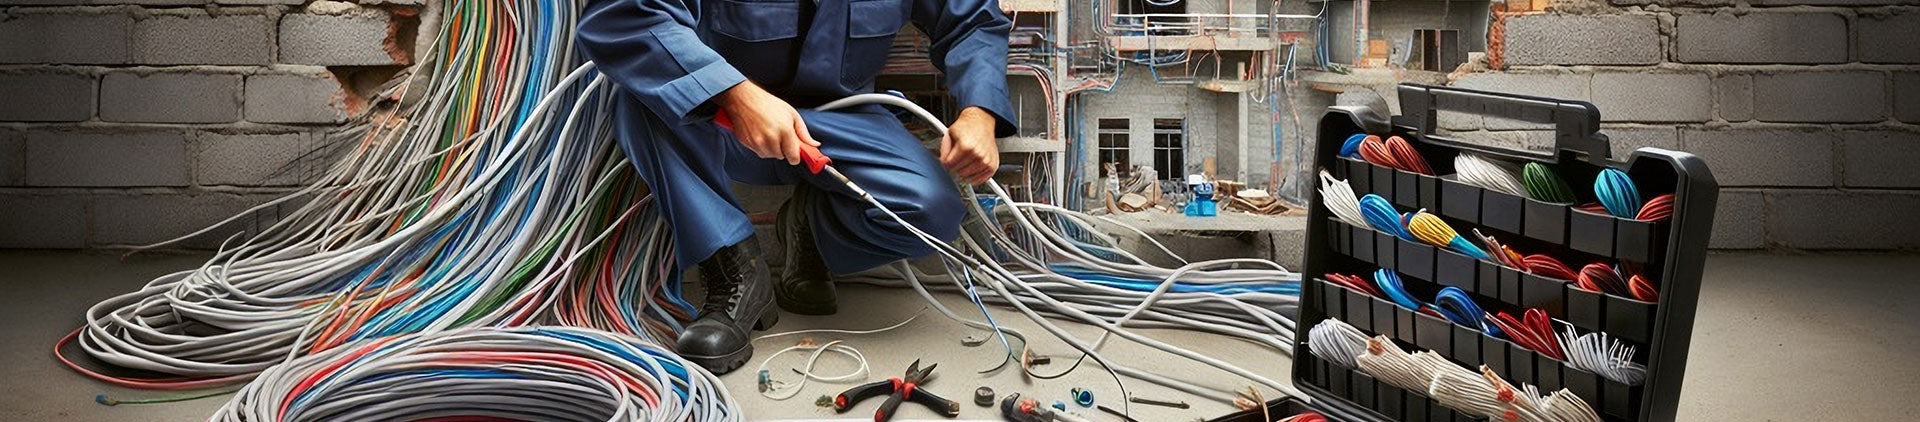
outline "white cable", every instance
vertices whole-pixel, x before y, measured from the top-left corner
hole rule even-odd
[[[1325,170],[1320,170],[1319,174],[1321,198],[1327,209],[1332,212],[1337,219],[1355,227],[1370,227],[1362,215],[1357,194],[1346,180],[1337,179]]]
[[[870,372],[867,359],[860,351],[852,347],[844,345],[842,340],[835,340],[824,344],[817,345],[805,343],[785,348],[766,357],[756,371],[756,375],[760,377],[758,391],[762,396],[775,400],[786,400],[799,394],[809,381],[838,382],[859,378],[864,379]],[[811,351],[800,367],[793,370],[802,376],[799,382],[790,385],[773,379],[768,367],[773,360],[784,354],[797,351]],[[846,374],[838,375],[821,375],[814,372],[814,368],[824,353],[829,351],[839,353],[852,359],[856,364],[856,369]]]
[[[1525,189],[1513,170],[1478,154],[1467,152],[1463,152],[1455,157],[1454,164],[1459,181],[1466,184],[1516,196],[1525,197]]]

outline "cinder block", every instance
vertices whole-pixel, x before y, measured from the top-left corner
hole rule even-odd
[[[99,116],[103,120],[118,122],[180,123],[222,123],[240,121],[242,77],[236,74],[187,72],[155,72],[118,71],[107,74],[102,80]]]
[[[0,16],[0,47],[0,63],[97,64],[123,64],[129,61],[128,38],[132,24],[130,16],[118,10],[106,10],[96,13],[71,11],[41,12],[16,9]]]
[[[1602,128],[1601,132],[1609,137],[1611,156],[1617,160],[1625,160],[1637,149],[1648,147],[1676,150],[1680,148],[1678,129],[1671,127],[1647,126],[1614,126]]]
[[[94,133],[55,131],[32,131],[25,134],[26,184],[33,186],[105,187],[151,186],[185,186],[187,169],[186,147],[184,137],[177,133],[155,131],[147,132]]]
[[[1838,14],[1821,12],[1795,13],[1752,12],[1741,16],[1728,13],[1679,15],[1675,24],[1676,57],[1680,62],[1701,63],[1804,64],[1848,62],[1849,34],[1845,18]]]
[[[1774,130],[1722,130],[1710,131],[1682,129],[1682,143],[1685,150],[1700,156],[1710,165],[1719,184],[1723,186],[1834,186],[1834,143],[1838,141],[1838,135],[1828,132]]]
[[[1600,108],[1602,121],[1615,122],[1703,122],[1711,119],[1712,107],[1711,85],[1707,75],[1701,74],[1604,73],[1594,74],[1592,81],[1592,102]]]
[[[94,101],[96,97],[96,82],[92,75],[54,71],[30,71],[17,73],[0,73],[0,121],[29,122],[73,122],[90,120],[94,114]]]
[[[1860,15],[1855,21],[1858,33],[1856,44],[1859,61],[1871,63],[1920,63],[1920,12],[1909,12],[1890,16]]]
[[[1920,188],[1920,171],[1916,171],[1916,163],[1920,163],[1920,133],[1901,131],[1850,131],[1841,133],[1842,145],[1841,151],[1844,157],[1842,169],[1845,185],[1852,187]]]
[[[1767,209],[1763,192],[1758,190],[1732,189],[1723,189],[1718,193],[1713,230],[1709,246],[1716,249],[1757,249],[1766,247]]]
[[[193,178],[196,185],[285,186],[303,184],[328,164],[319,162],[322,157],[309,157],[315,146],[310,133],[298,133],[235,135],[206,133],[196,138]]]
[[[1714,100],[1719,118],[1726,121],[1733,122],[1747,121],[1753,118],[1753,80],[1752,75],[1740,74],[1719,75],[1714,78]]]
[[[1889,116],[1889,102],[1885,86],[1887,79],[1886,74],[1877,72],[1792,72],[1776,74],[1762,74],[1754,76],[1753,108],[1756,120],[1772,122],[1795,122],[1818,123],[1843,122],[1861,123],[1885,121]]]
[[[1504,73],[1476,73],[1461,78],[1453,84],[1457,87],[1486,91],[1525,95],[1567,100],[1590,101],[1592,97],[1589,90],[1591,74],[1526,74]],[[1489,117],[1485,119],[1484,128],[1492,130],[1551,129],[1551,125],[1531,123],[1509,119]],[[1607,110],[1602,109],[1603,117]]]
[[[0,129],[0,186],[18,186],[24,183],[25,175],[25,147],[23,134],[17,131]]]
[[[272,62],[272,22],[262,9],[255,9],[253,14],[234,14],[210,15],[201,9],[167,10],[163,13],[151,13],[134,23],[133,62],[144,64],[259,65]],[[223,9],[223,13],[232,13],[237,9]]]
[[[73,249],[86,247],[87,217],[87,201],[82,197],[67,195],[8,194],[0,203],[0,248],[40,248]]]
[[[280,74],[257,74],[247,78],[245,108],[247,121],[267,123],[339,123],[347,118],[346,94],[341,84],[329,73],[322,70],[315,72]]]
[[[1894,73],[1892,77],[1895,88],[1894,101],[1895,115],[1898,120],[1910,123],[1920,123],[1920,73],[1910,72]]]
[[[94,224],[91,231],[92,246],[121,246],[149,244],[168,240],[191,233],[243,212],[256,205],[276,199],[277,195],[239,195],[218,193],[181,192],[165,194],[145,194],[101,195],[93,201]],[[265,227],[281,215],[278,207],[250,214],[242,220],[194,238],[182,245],[191,248],[213,248],[234,233],[249,232]]]
[[[1920,195],[1910,191],[1870,191],[1782,190],[1773,192],[1770,220],[1774,239],[1789,247],[1808,249],[1891,249],[1920,247],[1920,225],[1912,224],[1912,210],[1920,209]]]
[[[357,12],[339,15],[291,14],[283,16],[280,22],[279,43],[279,58],[282,63],[329,66],[378,66],[411,64],[411,54],[406,47],[413,41],[397,39],[403,32],[392,16],[382,12]]]
[[[1505,58],[1507,63],[1515,65],[1643,65],[1660,63],[1664,55],[1658,20],[1654,15],[1625,14],[1617,15],[1586,15],[1540,14],[1511,17],[1506,23]]]

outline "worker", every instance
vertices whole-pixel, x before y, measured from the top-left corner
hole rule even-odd
[[[765,329],[778,319],[771,302],[790,312],[814,315],[833,314],[837,309],[831,277],[931,253],[933,249],[834,180],[799,167],[801,144],[818,147],[839,170],[911,224],[945,241],[957,238],[963,207],[948,170],[970,184],[986,181],[999,166],[995,138],[1014,134],[1005,76],[1009,22],[993,0],[593,0],[581,21],[576,40],[602,73],[619,86],[613,121],[618,141],[654,195],[675,236],[675,255],[679,269],[698,268],[706,290],[698,318],[682,330],[675,347],[684,357],[716,373],[730,372],[751,357],[750,329]],[[898,32],[910,21],[931,39],[930,57],[960,109],[935,157],[883,106],[869,105],[831,111],[807,110],[845,96],[871,92]],[[729,187],[735,182],[758,185],[793,185],[793,195],[779,210],[776,225],[786,249],[782,272],[775,280],[756,244],[753,227]],[[717,111],[731,117],[731,131],[713,122]]]

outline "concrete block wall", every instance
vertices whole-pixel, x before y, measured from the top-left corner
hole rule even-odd
[[[189,233],[296,190],[328,164],[321,147],[331,132],[364,110],[365,75],[385,75],[412,62],[423,0],[308,1],[304,0],[0,0],[0,248],[109,248],[147,244]],[[271,219],[278,210],[265,209],[225,229],[182,244],[189,247],[214,247],[227,235]]]
[[[1594,2],[1557,1],[1546,11],[1507,17],[1501,69],[1457,77],[1455,86],[1591,101],[1601,109],[1604,131],[1614,138],[1616,154],[1649,145],[1693,152],[1709,160],[1723,189],[1712,247],[1727,249],[1920,249],[1920,229],[1906,222],[1920,205],[1920,129],[1920,0],[1606,0]],[[1442,120],[1449,129],[1496,131],[1531,128],[1497,120],[1456,117]]]

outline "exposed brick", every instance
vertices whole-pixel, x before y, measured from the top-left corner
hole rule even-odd
[[[1701,74],[1603,73],[1592,76],[1592,102],[1599,107],[1603,121],[1660,122],[1703,122],[1710,119],[1712,110],[1710,81],[1707,75]]]
[[[1600,131],[1609,137],[1611,156],[1618,160],[1623,160],[1630,156],[1637,149],[1648,147],[1675,150],[1680,149],[1677,129],[1672,127],[1635,126],[1637,127],[1605,127]]]
[[[1753,79],[1751,75],[1739,74],[1719,75],[1714,78],[1714,100],[1718,116],[1722,120],[1733,122],[1747,121],[1753,118]]]
[[[136,63],[151,64],[253,65],[270,63],[272,59],[272,36],[273,24],[266,14],[238,14],[210,15],[201,9],[150,14],[134,23],[133,59]]]
[[[1570,100],[1590,101],[1591,97],[1589,87],[1591,75],[1585,74],[1526,74],[1504,73],[1475,73],[1461,78],[1453,85],[1462,88]],[[1489,117],[1485,119],[1484,127],[1489,130],[1550,129],[1551,125],[1530,123],[1510,119]]]
[[[1877,72],[1792,72],[1777,74],[1761,74],[1754,77],[1753,105],[1755,118],[1762,121],[1823,123],[1834,122],[1879,122],[1888,119],[1889,102],[1885,86],[1887,79],[1886,74]]]
[[[86,247],[87,217],[87,202],[84,198],[67,195],[10,194],[0,198],[0,248],[56,248],[65,249]]]
[[[1821,63],[1840,63],[1848,61],[1848,30],[1845,18],[1838,14],[1821,12],[1795,13],[1752,12],[1741,16],[1728,13],[1678,15],[1675,27],[1676,58],[1681,62],[1704,63],[1804,64]]]
[[[1767,209],[1764,195],[1761,190],[1725,189],[1718,192],[1718,201],[1716,205],[1713,232],[1709,243],[1711,248],[1722,249],[1756,249],[1766,247]]]
[[[0,44],[0,63],[118,64],[128,63],[128,40],[131,24],[130,16],[117,10],[89,13],[69,11],[49,12],[21,12],[17,9],[9,15],[0,13]]]
[[[391,16],[384,13],[353,13],[341,15],[289,14],[282,17],[279,30],[280,62],[284,63],[329,66],[356,66],[410,64],[411,58],[402,46],[412,41],[394,39],[401,34]]]
[[[1703,157],[1721,186],[1832,186],[1834,165],[1833,146],[1839,136],[1829,132],[1770,130],[1732,130],[1710,131],[1682,129],[1682,143],[1686,151]]]
[[[1860,61],[1871,63],[1920,63],[1920,11],[1888,16],[1861,15],[1856,20],[1858,35],[1856,49]]]
[[[91,75],[57,72],[44,72],[0,73],[0,121],[33,122],[69,122],[89,120],[93,117],[96,83]]]
[[[308,155],[315,147],[311,134],[303,133],[229,135],[208,133],[200,136],[196,140],[193,176],[197,185],[279,186],[298,185],[308,180],[324,168],[326,163],[319,162],[322,157]]]
[[[129,71],[108,73],[102,80],[100,114],[102,120],[121,122],[186,123],[221,123],[238,121],[241,116],[241,76],[236,74],[173,72],[148,73]]]
[[[1506,22],[1505,59],[1507,63],[1515,65],[1642,65],[1659,63],[1664,55],[1658,30],[1659,22],[1655,16],[1631,14],[1613,15],[1586,15],[1541,14],[1513,16]]]
[[[1915,171],[1915,163],[1920,163],[1920,133],[1899,131],[1842,132],[1842,153],[1844,157],[1842,171],[1846,186],[1856,187],[1920,188],[1920,171]]]
[[[347,116],[345,94],[341,84],[329,73],[322,69],[316,69],[310,72],[257,74],[247,78],[245,108],[245,117],[247,121],[269,123],[336,123],[344,121]]]
[[[1894,101],[1895,115],[1898,120],[1910,123],[1920,123],[1920,73],[1909,72],[1893,73],[1895,97]]]
[[[1911,210],[1920,209],[1920,195],[1910,191],[1828,191],[1785,190],[1773,192],[1771,221],[1774,238],[1789,247],[1811,249],[1884,249],[1920,247],[1920,225],[1911,224]]]
[[[201,229],[245,211],[253,206],[276,199],[273,195],[241,195],[210,193],[195,194],[155,195],[105,195],[94,199],[92,240],[95,246],[126,245],[144,245],[172,239]],[[255,229],[277,217],[278,210],[263,210],[243,220],[194,238],[182,245],[188,247],[207,248],[216,246],[230,235]]]
[[[187,166],[185,139],[180,134],[168,132],[105,133],[60,132],[37,131],[27,133],[25,141],[26,185],[41,186],[104,187],[119,186],[185,186]]]

